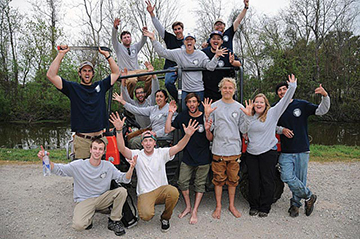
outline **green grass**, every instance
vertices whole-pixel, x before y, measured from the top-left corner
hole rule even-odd
[[[353,146],[335,145],[331,146],[317,145],[311,145],[311,151],[310,160],[318,162],[351,162],[360,161],[360,146]],[[2,163],[11,162],[18,162],[16,161],[25,162],[39,162],[37,155],[39,149],[32,149],[28,150],[18,149],[14,149],[0,148],[0,160]],[[66,163],[70,161],[66,157],[66,149],[57,149],[55,150],[50,150],[50,159],[55,162],[59,162]]]

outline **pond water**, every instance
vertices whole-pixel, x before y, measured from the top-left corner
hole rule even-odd
[[[25,149],[36,148],[43,144],[47,149],[61,148],[65,148],[68,141],[71,137],[71,132],[69,123],[47,123],[25,124],[20,124],[4,123],[0,125],[0,147],[11,148],[21,148]],[[311,122],[309,125],[309,133],[312,145],[313,144],[334,145],[339,144],[352,146],[356,145],[360,145],[360,123],[316,122]]]

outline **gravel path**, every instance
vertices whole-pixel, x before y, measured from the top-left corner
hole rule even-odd
[[[189,216],[179,220],[177,216],[185,206],[182,197],[175,209],[171,224],[171,230],[167,233],[161,233],[159,217],[164,206],[156,206],[156,216],[149,222],[140,221],[136,227],[128,230],[123,238],[264,238],[360,238],[360,210],[359,206],[360,190],[360,162],[354,163],[310,163],[308,181],[311,188],[319,197],[313,214],[309,217],[305,216],[303,207],[298,218],[289,217],[287,211],[289,204],[290,192],[287,186],[281,199],[273,205],[272,210],[267,218],[252,217],[248,216],[248,203],[237,193],[236,205],[244,216],[236,220],[227,209],[228,204],[227,192],[224,191],[222,217],[219,221],[211,217],[215,204],[213,192],[206,193],[199,209],[199,221],[197,225],[188,225]],[[107,229],[107,215],[97,213],[94,218],[94,227],[90,230],[82,232],[76,232],[71,228],[72,216],[74,204],[72,200],[72,179],[55,176],[43,178],[41,164],[28,164],[22,165],[6,164],[0,166],[1,203],[0,212],[0,238],[6,239],[27,238],[69,238],[73,239],[112,238],[119,238]]]

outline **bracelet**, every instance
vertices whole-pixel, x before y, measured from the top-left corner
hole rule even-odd
[[[106,57],[106,61],[107,60],[111,57],[111,55],[110,53],[108,57]]]
[[[122,132],[123,126],[122,128],[118,130],[116,128],[116,133],[118,134],[122,134]]]
[[[245,9],[249,9],[249,7],[248,6],[244,6]]]

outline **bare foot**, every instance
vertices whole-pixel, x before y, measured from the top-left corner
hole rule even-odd
[[[241,217],[241,213],[234,207],[229,207],[229,211],[237,218]]]
[[[191,215],[191,217],[189,223],[192,224],[196,224],[198,220],[197,216],[197,212],[195,212],[193,211]]]
[[[185,208],[185,210],[177,216],[180,218],[183,218],[184,217],[191,212],[191,208],[189,209],[190,208]]]
[[[213,213],[212,216],[212,217],[216,219],[220,219],[221,213],[221,207],[216,207],[216,208]]]

